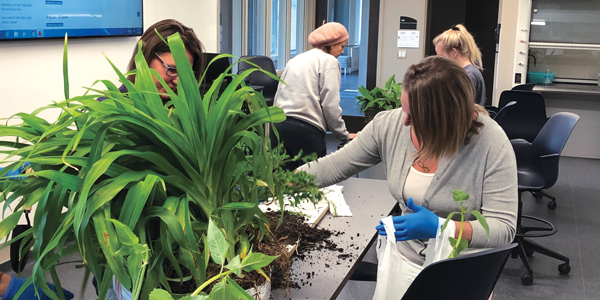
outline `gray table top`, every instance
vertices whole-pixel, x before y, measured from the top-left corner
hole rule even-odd
[[[538,92],[557,93],[577,94],[600,95],[600,86],[594,85],[575,84],[561,83],[556,83],[547,86],[543,85],[536,85],[533,90]]]
[[[313,251],[306,254],[304,260],[294,258],[292,266],[292,280],[300,284],[301,289],[290,289],[290,294],[286,297],[286,292],[281,290],[272,291],[273,299],[334,299],[341,290],[353,271],[355,264],[376,233],[375,228],[379,220],[389,214],[396,202],[389,192],[387,181],[368,179],[352,178],[340,183],[344,188],[344,197],[352,212],[353,217],[333,217],[329,212],[317,226],[341,233],[331,237],[331,241],[337,244],[337,248],[342,248],[343,252],[327,250]]]

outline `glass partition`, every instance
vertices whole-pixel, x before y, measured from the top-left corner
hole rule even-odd
[[[600,44],[600,1],[596,0],[537,0],[532,2],[532,12],[530,38],[530,42],[564,43],[587,44]]]

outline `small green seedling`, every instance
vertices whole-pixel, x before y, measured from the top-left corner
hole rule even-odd
[[[467,212],[467,207],[463,206],[463,202],[469,199],[469,195],[465,191],[457,190],[451,191],[453,198],[455,202],[459,202],[461,207],[460,212],[451,212],[448,216],[442,228],[442,232],[446,229],[447,225],[452,218],[456,213],[460,213],[461,219],[460,224],[460,228],[458,238],[449,237],[449,241],[453,249],[448,258],[458,257],[459,253],[468,247],[468,241],[462,238],[463,231],[464,225],[465,220],[464,219]],[[485,218],[480,212],[476,210],[472,210],[471,214],[475,216],[486,232],[489,236],[489,227]]]

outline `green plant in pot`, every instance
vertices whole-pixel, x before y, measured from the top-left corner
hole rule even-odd
[[[379,111],[389,110],[400,107],[401,103],[400,99],[402,91],[401,83],[396,83],[394,74],[386,81],[385,87],[383,88],[376,87],[369,91],[363,86],[358,87],[358,90],[361,96],[356,96],[357,102],[360,106],[360,112],[365,114],[365,123],[369,123]]]
[[[25,208],[36,205],[33,227],[17,237],[27,241],[22,249],[31,249],[35,262],[29,283],[34,283],[55,299],[60,299],[47,287],[45,274],[49,272],[58,288],[60,283],[55,267],[66,256],[79,252],[87,276],[93,275],[98,284],[99,299],[104,299],[114,277],[137,298],[148,299],[153,289],[162,288],[171,293],[190,293],[205,283],[212,275],[207,270],[216,251],[222,254],[223,260],[215,263],[228,266],[250,254],[250,240],[263,238],[269,231],[265,215],[257,206],[265,189],[276,199],[283,199],[284,188],[274,172],[279,162],[264,131],[264,125],[285,120],[282,109],[267,106],[262,96],[243,84],[244,80],[251,72],[264,70],[250,69],[238,75],[222,74],[205,94],[201,94],[179,34],[167,38],[179,73],[178,93],[174,93],[154,70],[149,68],[140,50],[136,56],[135,84],[126,80],[126,76],[110,63],[129,92],[123,95],[111,81],[100,80],[107,90],[90,89],[94,94],[86,94],[40,108],[29,114],[21,112],[12,117],[22,122],[14,125],[0,125],[0,143],[8,157],[2,162],[10,164],[0,172],[4,210],[11,204],[15,210],[0,223],[0,237],[6,237],[16,225]],[[212,223],[223,235],[228,245],[217,250],[207,237]],[[3,176],[11,169],[30,161],[33,171],[18,178]],[[163,104],[154,82],[154,77],[160,79],[171,100]],[[44,110],[60,110],[58,120],[49,122],[37,116]],[[172,291],[172,282],[188,282],[194,288],[190,291]],[[257,272],[274,257],[255,255]],[[222,92],[218,92],[225,76],[233,76],[232,81]],[[65,41],[65,97],[69,99]],[[250,227],[258,229],[259,235],[248,236]],[[246,114],[241,109],[245,101],[251,112]],[[108,98],[100,103],[96,100],[100,95]]]

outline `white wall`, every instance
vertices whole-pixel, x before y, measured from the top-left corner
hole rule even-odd
[[[31,112],[35,109],[64,99],[62,73],[63,39],[50,40],[0,42],[0,110],[0,118],[6,118],[18,112]],[[69,63],[70,93],[71,97],[85,93],[84,86],[89,87],[96,79],[109,79],[118,85],[116,76],[104,56],[105,54],[121,71],[125,71],[134,48],[139,37],[106,37],[102,38],[69,39]],[[176,19],[193,29],[208,52],[217,52],[219,37],[218,24],[218,0],[144,0],[144,27],[146,28],[160,20],[170,18]],[[58,112],[47,112],[41,116],[52,122],[58,116]],[[8,249],[2,249],[0,253],[0,263],[8,260]]]
[[[378,58],[377,86],[383,87],[387,79],[392,75],[396,74],[396,82],[401,82],[408,67],[413,64],[418,62],[424,58],[425,44],[432,41],[425,41],[425,37],[427,6],[427,1],[399,0],[381,0],[380,8]],[[417,28],[420,32],[420,47],[413,49],[403,48],[406,52],[406,58],[402,59],[398,59],[397,39],[400,21],[400,16],[405,16],[413,18],[417,20]]]
[[[500,4],[500,21],[501,27],[494,87],[493,96],[493,105],[497,106],[501,92],[505,90],[509,90],[515,85],[515,73],[522,73],[521,83],[525,83],[527,66],[527,59],[530,23],[531,0],[502,0]],[[519,54],[521,50],[525,54]]]

